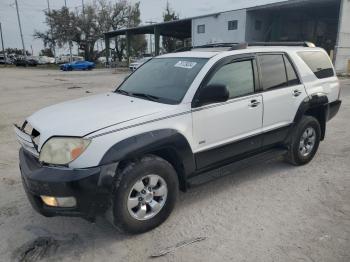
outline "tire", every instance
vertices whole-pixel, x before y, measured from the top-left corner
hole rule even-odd
[[[92,67],[90,65],[87,69],[90,71],[91,69],[92,71]]]
[[[311,116],[303,116],[301,120],[294,130],[286,158],[287,161],[292,164],[297,166],[301,165],[305,165],[311,161],[315,155],[318,149],[320,141],[321,134],[321,130],[320,125],[317,119]]]
[[[72,67],[68,67],[67,70],[68,71],[73,71],[73,68]]]
[[[142,233],[150,230],[160,225],[168,218],[174,207],[178,196],[179,184],[177,174],[172,165],[162,158],[152,155],[148,155],[126,165],[117,175],[115,181],[115,189],[113,193],[112,205],[113,223],[120,231],[132,234]],[[157,184],[151,188],[150,185],[154,184],[157,180]],[[143,185],[146,190],[151,189],[151,191],[142,190]]]

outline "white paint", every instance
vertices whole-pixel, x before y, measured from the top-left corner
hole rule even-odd
[[[203,45],[212,43],[243,42],[245,41],[246,14],[246,9],[241,9],[243,10],[238,10],[225,12],[215,15],[207,16],[203,17],[193,18],[192,23],[192,45],[195,46]],[[236,30],[228,30],[228,22],[234,20],[238,20],[238,26]],[[205,25],[205,33],[198,33],[197,30],[198,25]]]

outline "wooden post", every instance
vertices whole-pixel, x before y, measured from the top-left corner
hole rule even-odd
[[[154,30],[155,42],[155,56],[158,56],[160,52],[160,34],[159,30],[157,26],[154,26]]]
[[[110,39],[106,34],[105,36],[105,45],[106,61],[106,65],[107,65],[111,64],[109,63],[110,49]]]
[[[126,38],[126,45],[127,61],[127,66],[129,66],[130,62],[130,58],[131,54],[130,49],[131,48],[130,45],[130,35],[131,37],[130,33],[126,32],[125,34]]]

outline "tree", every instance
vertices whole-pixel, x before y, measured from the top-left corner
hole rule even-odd
[[[176,45],[177,39],[173,37],[167,37],[163,36],[163,38],[162,43],[164,48],[168,53],[173,51],[176,50]],[[179,16],[175,14],[175,11],[173,10],[172,9],[169,3],[170,2],[167,2],[165,11],[163,14],[163,20],[164,22],[178,20],[179,18]]]
[[[51,48],[45,48],[41,50],[39,55],[42,56],[54,57],[54,54]]]
[[[84,50],[85,60],[93,60],[97,58],[94,49],[96,41],[104,37],[103,33],[111,30],[115,30],[139,25],[140,21],[140,16],[139,3],[131,4],[124,0],[119,0],[114,3],[104,0],[99,0],[85,6],[84,11],[80,10],[70,11],[65,7],[57,10],[51,10],[51,12],[45,12],[46,22],[50,29],[44,32],[35,31],[34,37],[43,40],[45,47],[50,47],[54,44],[61,48],[66,44],[73,42],[78,45],[80,49]],[[119,60],[123,58],[126,46],[125,40],[121,40],[116,46],[115,51]],[[142,38],[133,41],[134,48],[142,48],[143,44]]]
[[[22,55],[23,55],[23,51],[22,49],[14,48],[6,48],[5,51],[5,53],[9,54]],[[29,51],[27,50],[26,49],[26,54],[27,56],[31,55]]]

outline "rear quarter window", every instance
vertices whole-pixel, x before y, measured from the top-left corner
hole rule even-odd
[[[313,72],[317,78],[321,79],[330,77],[334,76],[334,72],[333,67],[328,56],[328,55],[323,52],[319,51],[301,51],[303,52],[298,52],[298,54],[307,65]]]

